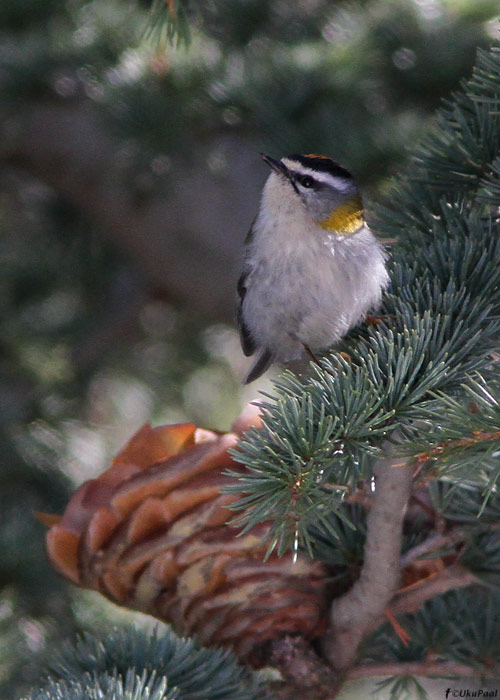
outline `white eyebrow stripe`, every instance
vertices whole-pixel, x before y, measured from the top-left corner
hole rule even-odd
[[[283,157],[282,161],[286,167],[290,169],[293,172],[302,175],[306,175],[310,176],[317,181],[330,186],[342,192],[352,188],[352,182],[332,175],[330,173],[314,170],[295,161]]]

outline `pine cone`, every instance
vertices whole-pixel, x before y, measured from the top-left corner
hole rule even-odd
[[[227,453],[239,438],[233,433],[222,435],[196,429],[191,423],[153,428],[145,425],[115,458],[110,468],[97,479],[86,482],[75,492],[59,522],[52,526],[47,535],[47,546],[50,560],[59,572],[81,586],[97,590],[118,604],[145,612],[172,624],[179,633],[195,634],[203,644],[218,644],[232,648],[241,659],[249,660],[253,650],[263,642],[289,634],[299,634],[309,639],[323,634],[325,625],[327,573],[322,565],[300,555],[294,564],[291,554],[279,558],[273,554],[264,562],[266,547],[261,544],[270,526],[263,523],[238,538],[239,530],[228,524],[233,514],[226,507],[240,496],[219,492],[231,479],[223,473],[228,467],[245,471]],[[233,427],[241,430],[249,425],[241,417]]]

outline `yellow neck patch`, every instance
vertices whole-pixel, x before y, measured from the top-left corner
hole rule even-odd
[[[360,229],[364,225],[363,209],[361,199],[357,197],[347,201],[332,212],[332,214],[325,220],[318,222],[321,227],[328,231],[332,231],[339,235],[344,236],[351,235]]]

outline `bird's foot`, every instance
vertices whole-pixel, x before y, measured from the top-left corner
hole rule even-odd
[[[352,368],[353,362],[351,355],[349,353],[342,351],[341,350],[338,354],[345,360],[348,362]]]
[[[387,323],[390,320],[396,318],[392,315],[384,314],[379,315],[367,314],[365,318],[365,323],[370,326],[376,326],[383,322]]]
[[[318,359],[307,344],[303,344],[304,349],[314,363],[321,367],[320,361]]]

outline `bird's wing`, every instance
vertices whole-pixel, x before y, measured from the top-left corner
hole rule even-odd
[[[247,289],[246,282],[251,271],[251,267],[248,263],[244,263],[237,285],[237,305],[236,316],[239,329],[241,343],[243,351],[246,356],[252,355],[256,351],[257,346],[251,336],[249,330],[244,321],[243,314],[243,303]]]
[[[244,244],[246,253],[241,272],[237,285],[237,298],[236,317],[240,334],[240,339],[243,351],[246,356],[254,354],[258,346],[252,338],[249,330],[244,321],[243,314],[243,303],[247,290],[247,281],[252,271],[252,266],[249,261],[248,256],[248,251],[254,235],[255,218],[246,236]]]
[[[247,384],[253,381],[262,375],[274,361],[274,357],[272,353],[268,348],[261,347],[251,367],[243,381],[243,384]]]

